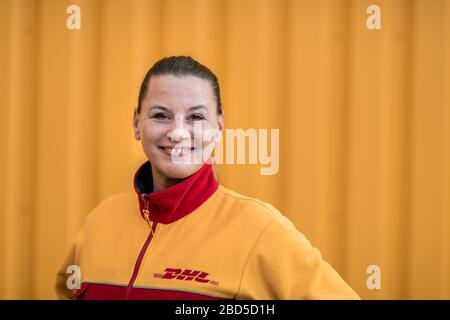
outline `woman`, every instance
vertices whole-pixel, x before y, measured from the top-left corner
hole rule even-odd
[[[219,86],[216,76],[206,67],[189,57],[179,56],[161,59],[149,70],[142,83],[133,122],[135,139],[140,140],[148,161],[137,170],[134,179],[134,191],[109,197],[89,214],[64,264],[58,273],[57,290],[59,298],[96,299],[359,299],[358,295],[350,288],[329,264],[322,260],[320,252],[295,228],[293,224],[270,204],[239,194],[220,185],[213,172],[210,154],[223,129],[223,118]],[[67,269],[71,265],[80,269],[81,288],[70,290]]]

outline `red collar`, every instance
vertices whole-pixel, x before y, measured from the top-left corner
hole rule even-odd
[[[207,162],[196,172],[184,180],[163,190],[156,192],[152,192],[153,185],[152,178],[151,164],[148,160],[137,171],[134,178],[134,188],[138,196],[141,216],[144,218],[143,212],[147,207],[150,212],[150,219],[166,224],[171,223],[183,217],[192,212],[208,199],[217,189],[219,184],[214,175],[211,164]]]

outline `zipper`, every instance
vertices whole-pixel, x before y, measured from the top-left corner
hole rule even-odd
[[[142,194],[141,197],[144,202],[145,206],[143,210],[144,217],[150,229],[149,234],[143,246],[135,263],[134,269],[133,273],[126,290],[125,300],[127,300],[130,294],[139,271],[143,258],[152,239],[155,233],[156,228],[158,223],[155,218],[155,221],[151,222],[150,217],[149,202],[145,194]]]

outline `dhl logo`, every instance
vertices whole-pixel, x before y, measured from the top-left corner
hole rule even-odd
[[[188,281],[196,281],[202,283],[207,283],[218,286],[220,284],[216,281],[210,280],[206,278],[209,274],[205,272],[195,270],[185,269],[166,268],[164,271],[164,274],[156,273],[154,275],[155,278],[168,279],[174,279]]]

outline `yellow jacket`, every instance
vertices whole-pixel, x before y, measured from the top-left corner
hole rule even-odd
[[[320,253],[295,227],[292,222],[271,205],[265,202],[236,193],[219,184],[215,178],[210,164],[206,163],[196,173],[179,183],[159,192],[151,193],[151,165],[147,161],[135,175],[135,191],[113,196],[104,201],[88,215],[57,276],[56,290],[59,298],[98,299],[360,299],[357,295],[328,263],[323,260]],[[67,280],[70,275],[66,272],[69,265],[79,266],[81,287],[73,290],[68,289]]]

